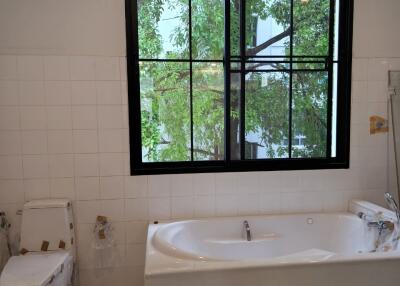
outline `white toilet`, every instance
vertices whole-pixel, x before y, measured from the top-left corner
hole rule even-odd
[[[3,270],[0,277],[0,286],[67,286],[71,285],[72,277],[74,268],[75,250],[74,226],[73,221],[72,209],[70,201],[63,199],[53,199],[49,200],[37,200],[26,203],[23,208],[20,246],[21,254],[10,258]]]

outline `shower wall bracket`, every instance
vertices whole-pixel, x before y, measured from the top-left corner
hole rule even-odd
[[[400,71],[389,71],[389,77],[388,75],[389,83],[389,89],[393,91],[395,95],[396,94],[400,94]]]

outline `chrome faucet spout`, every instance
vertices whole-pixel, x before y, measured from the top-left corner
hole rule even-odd
[[[251,233],[250,226],[247,220],[246,219],[243,223],[246,234],[246,237],[247,241],[251,241],[252,239]]]
[[[390,193],[386,192],[385,195],[385,199],[387,204],[390,208],[391,210],[395,212],[398,224],[400,221],[400,210],[396,201],[392,195]]]

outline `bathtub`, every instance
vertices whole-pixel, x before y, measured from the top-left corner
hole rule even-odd
[[[400,285],[400,252],[397,248],[374,252],[377,230],[366,225],[366,221],[359,218],[358,213],[362,212],[370,217],[380,216],[387,220],[396,220],[393,213],[376,205],[362,201],[352,201],[347,213],[314,213],[207,219],[151,224],[149,226],[146,253],[145,286],[241,286],[245,285],[256,286],[339,286]],[[252,240],[248,242],[243,224],[245,219],[249,222]]]

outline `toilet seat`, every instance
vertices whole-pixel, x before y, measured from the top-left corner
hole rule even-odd
[[[0,286],[28,286],[67,285],[70,283],[63,280],[70,279],[73,267],[73,256],[67,251],[53,251],[51,252],[30,252],[24,255],[16,256],[10,258],[3,270],[0,277]],[[62,282],[65,284],[60,284]]]

